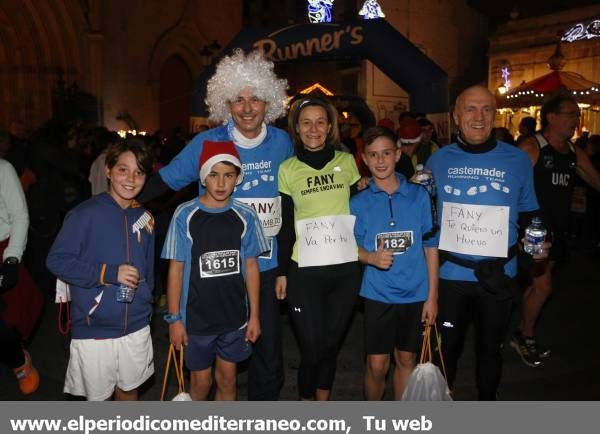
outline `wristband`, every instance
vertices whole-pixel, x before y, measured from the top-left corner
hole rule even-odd
[[[182,319],[181,315],[180,314],[176,314],[168,313],[163,316],[163,320],[169,324],[172,324]]]

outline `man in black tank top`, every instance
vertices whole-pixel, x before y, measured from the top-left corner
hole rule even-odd
[[[524,291],[522,317],[519,329],[511,341],[511,345],[518,353],[525,364],[534,367],[540,366],[543,358],[549,355],[548,349],[542,351],[537,348],[533,330],[542,308],[552,291],[551,272],[553,265],[565,255],[571,197],[576,175],[600,192],[600,175],[594,168],[587,155],[581,149],[574,147],[570,140],[579,124],[581,113],[576,101],[569,96],[558,95],[552,98],[543,105],[541,110],[542,130],[522,142],[519,147],[528,154],[534,167],[534,176],[535,188],[541,211],[542,220],[552,237],[553,247],[548,261],[536,262],[532,271],[532,284]]]
[[[550,144],[543,133],[538,133],[534,135],[538,148],[538,156],[537,161],[534,165],[534,178],[536,194],[541,210],[541,218],[552,237],[553,248],[549,258],[559,261],[564,258],[566,250],[566,243],[569,221],[570,204],[576,175],[577,159],[574,146],[570,141],[566,142],[566,149],[560,150]]]

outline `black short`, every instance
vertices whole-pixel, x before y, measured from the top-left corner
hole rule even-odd
[[[365,346],[367,354],[389,354],[395,349],[402,351],[417,353],[419,349],[419,339],[423,329],[421,319],[424,302],[419,302],[404,304],[391,304],[365,299],[364,306],[365,330]]]

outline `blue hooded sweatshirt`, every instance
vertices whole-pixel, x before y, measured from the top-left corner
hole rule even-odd
[[[152,307],[152,292],[154,281],[154,244],[153,221],[152,215],[136,203],[130,208],[122,209],[108,193],[102,193],[87,200],[69,212],[46,260],[47,268],[59,278],[70,285],[72,304],[71,310],[72,328],[72,337],[76,339],[99,338],[117,338],[137,331],[148,325]],[[136,267],[140,274],[140,281],[132,303],[117,303],[118,280],[118,267],[123,264],[129,264]]]

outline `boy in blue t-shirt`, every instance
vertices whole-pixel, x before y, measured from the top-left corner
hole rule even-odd
[[[200,161],[199,178],[206,190],[198,198],[180,205],[173,216],[161,257],[170,260],[167,291],[169,313],[164,318],[169,324],[170,341],[179,349],[185,347],[186,364],[191,373],[191,397],[195,400],[206,400],[212,384],[212,366],[215,361],[216,400],[235,400],[237,395],[236,380],[236,364],[248,358],[252,352],[250,342],[255,342],[260,335],[259,310],[259,272],[257,256],[270,249],[257,216],[252,207],[231,199],[234,187],[242,182],[243,171],[238,152],[232,142],[218,142],[204,141]]]
[[[364,299],[365,337],[367,358],[364,382],[366,400],[382,400],[385,388],[385,379],[390,363],[390,352],[394,353],[395,365],[393,376],[394,398],[400,400],[410,376],[416,364],[419,336],[423,323],[428,326],[434,324],[437,314],[438,270],[437,240],[432,235],[434,230],[430,196],[424,187],[408,182],[404,176],[395,172],[395,165],[400,160],[401,151],[396,144],[396,138],[393,132],[383,127],[374,127],[366,130],[363,137],[364,145],[362,157],[372,174],[372,180],[367,188],[352,198],[350,203],[351,213],[356,216],[354,232],[359,249],[359,260],[366,264],[360,294]]]

